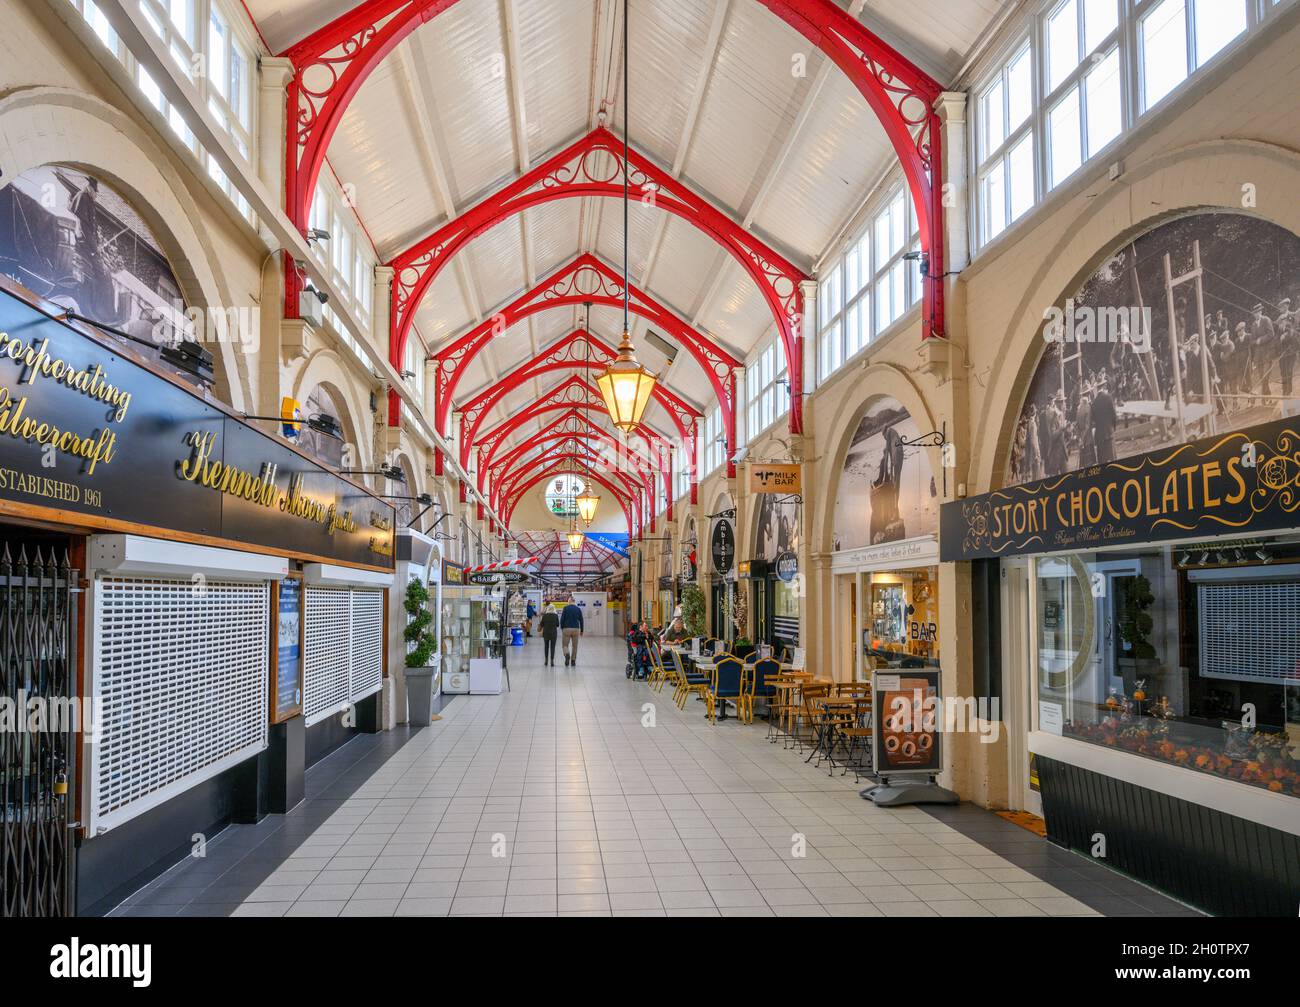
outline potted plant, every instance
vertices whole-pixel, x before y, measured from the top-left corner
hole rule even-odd
[[[748,601],[746,592],[740,585],[736,583],[733,595],[732,624],[736,635],[732,643],[731,651],[736,657],[745,658],[755,651],[753,644],[748,635],[749,623]]]
[[[402,634],[410,649],[405,658],[405,678],[408,702],[408,721],[413,726],[428,726],[432,718],[432,686],[437,667],[431,663],[437,644],[430,627],[433,617],[427,606],[430,596],[426,586],[417,578],[408,583],[404,603],[404,607],[408,615],[408,622]]]
[[[683,625],[688,637],[699,637],[704,635],[705,627],[705,601],[703,592],[696,584],[688,583],[682,588],[681,599],[681,605]]]
[[[1149,639],[1155,625],[1149,610],[1156,600],[1151,588],[1150,580],[1140,574],[1128,580],[1125,585],[1119,613],[1119,635],[1128,648],[1128,652],[1118,660],[1125,682],[1126,689],[1131,694],[1139,678],[1148,678],[1156,671],[1158,654]]]

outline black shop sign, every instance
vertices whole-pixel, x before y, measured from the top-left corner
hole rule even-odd
[[[721,519],[714,522],[711,533],[710,548],[713,572],[719,575],[724,575],[731,572],[733,565],[735,553],[735,540],[734,529],[730,521],[725,519]]]
[[[323,561],[393,569],[394,507],[178,383],[147,368],[104,338],[93,337],[45,314],[6,288],[0,290],[0,513],[96,528],[255,548]]]
[[[940,559],[944,562],[1158,542],[1226,534],[1238,535],[1294,527],[1300,524],[1300,418],[1288,418],[1240,431],[1222,434],[944,505],[941,509]]]

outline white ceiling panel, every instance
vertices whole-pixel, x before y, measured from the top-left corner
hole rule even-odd
[[[445,146],[451,191],[457,206],[463,208],[490,186],[517,174],[512,141],[512,116],[504,30],[498,0],[463,0],[414,33],[414,54],[425,63],[431,85],[437,127]]]
[[[767,239],[790,248],[810,263],[818,257],[846,219],[855,211],[878,175],[894,160],[893,148],[875,116],[850,81],[839,72],[831,70],[812,104],[795,142],[753,219],[757,232]]]
[[[700,73],[716,0],[691,0],[691,2],[637,3],[630,6],[629,25],[633,45],[628,71],[631,100],[631,140],[643,151],[667,164],[673,163],[688,120],[693,97],[693,86]],[[615,120],[622,129],[623,118],[621,101]]]
[[[550,150],[558,147],[586,129],[589,116],[589,88],[591,73],[594,4],[577,0],[554,0],[550,2],[535,0],[504,0],[512,5],[518,33],[519,58],[523,84],[527,143],[532,163],[536,163]]]
[[[804,39],[756,3],[733,1],[684,170],[691,181],[733,211],[742,211],[761,183],[763,169],[773,160],[796,117],[802,95],[809,86],[809,76],[799,77],[792,72],[794,55],[810,51]],[[633,122],[637,113],[634,93],[632,110]]]

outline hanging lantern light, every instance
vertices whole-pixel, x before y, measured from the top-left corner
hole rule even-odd
[[[590,526],[594,519],[601,498],[588,489],[584,489],[584,491],[576,497],[576,505],[579,516],[586,526]]]
[[[630,334],[630,293],[628,259],[629,160],[628,137],[630,106],[628,83],[628,66],[629,60],[627,6],[625,0],[623,23],[623,127],[624,150],[623,173],[623,298],[624,325],[617,356],[597,379],[597,384],[613,424],[626,435],[632,433],[640,423],[656,383],[656,377],[640,364],[636,357]]]
[[[582,548],[585,537],[584,533],[575,527],[570,530],[566,536],[571,554],[577,554]]]
[[[657,378],[637,361],[629,332],[624,329],[617,356],[596,380],[607,410],[614,425],[625,434],[631,434],[640,424],[656,383]]]

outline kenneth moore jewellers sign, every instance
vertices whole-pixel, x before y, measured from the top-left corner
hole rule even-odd
[[[307,558],[392,569],[394,508],[298,452],[104,344],[44,314],[6,290],[0,288],[0,511],[106,530],[126,530],[199,540],[218,539],[233,548],[246,545]]]
[[[1247,429],[1223,434],[942,505],[941,512],[940,557],[943,562],[1105,547],[1281,529],[1300,526],[1300,418],[1287,418]]]

